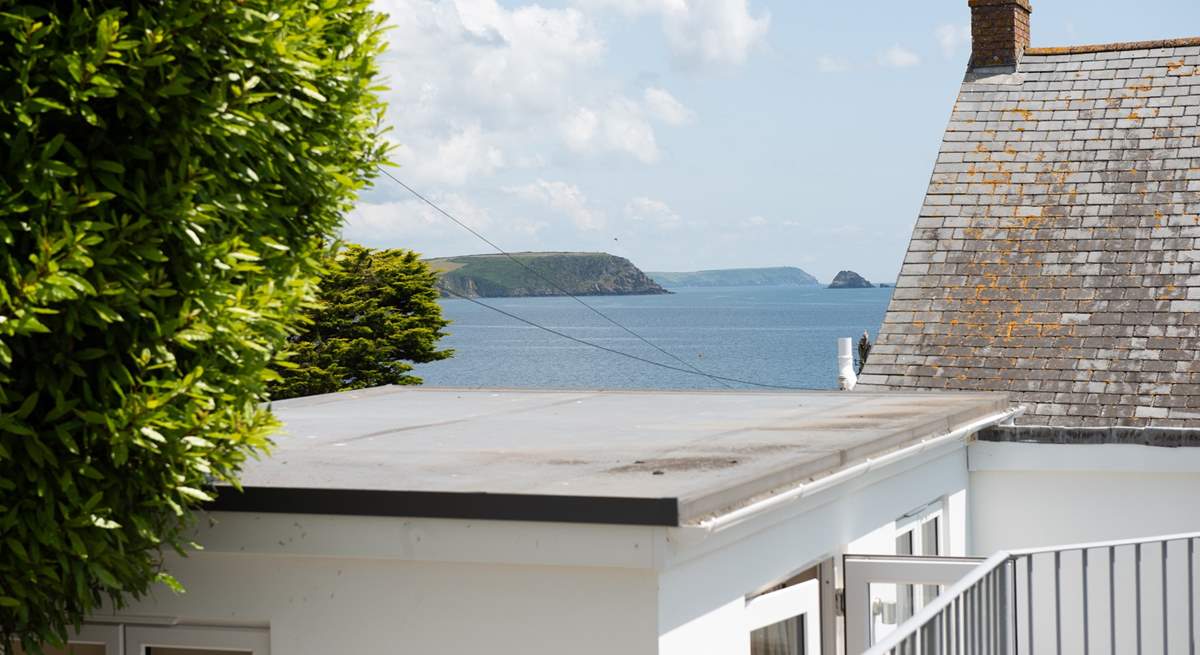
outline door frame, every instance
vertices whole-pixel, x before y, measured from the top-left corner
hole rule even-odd
[[[845,641],[847,653],[860,653],[870,648],[872,623],[870,590],[870,584],[952,585],[982,562],[985,558],[878,555],[858,555],[848,554],[843,556],[845,607]]]

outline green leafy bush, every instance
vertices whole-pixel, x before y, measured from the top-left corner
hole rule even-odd
[[[372,83],[382,21],[365,0],[229,0],[130,2],[78,0],[0,7],[0,280],[0,640],[56,641],[107,597],[116,605],[146,593],[157,580],[172,582],[162,570],[162,552],[187,549],[188,510],[206,499],[213,482],[233,482],[244,457],[265,445],[274,420],[260,408],[292,319],[311,295],[327,243],[351,202],[385,155],[378,138],[381,106]]]
[[[376,251],[351,244],[340,252],[321,280],[318,304],[308,310],[305,326],[293,340],[288,367],[281,369],[282,379],[272,387],[272,398],[285,398],[391,384],[419,384],[421,379],[410,374],[411,362],[426,363],[451,357],[452,350],[436,350],[436,341],[445,335],[441,330],[449,323],[441,317],[435,273],[414,252],[403,250]]]

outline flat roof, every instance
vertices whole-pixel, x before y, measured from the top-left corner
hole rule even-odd
[[[270,456],[247,462],[241,477],[244,493],[223,488],[211,510],[678,525],[737,508],[766,493],[829,474],[867,458],[955,428],[1008,408],[1006,395],[994,393],[927,392],[907,393],[664,391],[475,390],[414,387],[385,387],[275,402],[272,410],[285,425]]]

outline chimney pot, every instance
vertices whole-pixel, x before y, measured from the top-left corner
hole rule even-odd
[[[1009,66],[1015,66],[1030,43],[1030,15],[1032,10],[1029,0],[968,0],[972,16],[972,54],[969,68]]]

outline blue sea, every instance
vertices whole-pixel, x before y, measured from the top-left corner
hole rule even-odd
[[[865,329],[875,339],[893,289],[844,289],[757,287],[675,289],[672,295],[587,297],[583,300],[690,365],[710,374],[785,387],[829,389],[836,385],[836,338],[860,336]],[[453,321],[441,345],[456,350],[452,359],[417,366],[414,372],[430,386],[619,389],[697,389],[722,388],[721,384],[705,377],[662,368],[589,347],[543,331],[462,299],[443,299],[443,315]],[[569,298],[494,298],[479,300],[507,312],[586,341],[679,368],[689,368],[649,346]],[[733,388],[754,388],[730,382]]]

